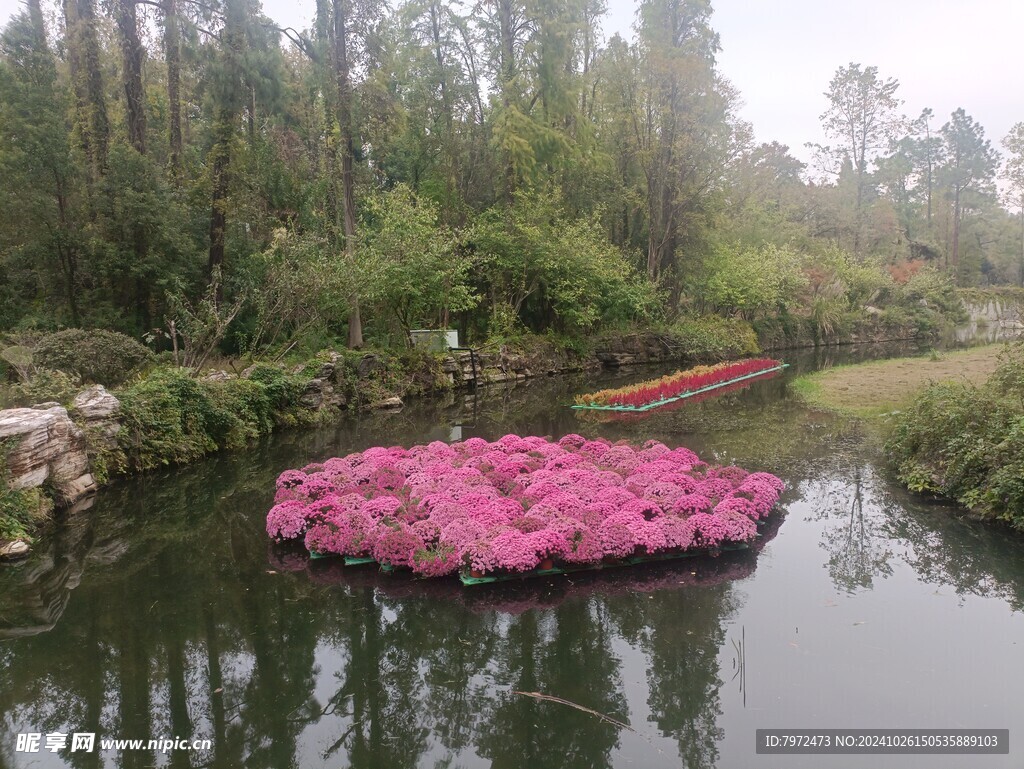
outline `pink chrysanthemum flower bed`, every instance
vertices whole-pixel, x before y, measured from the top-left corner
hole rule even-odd
[[[539,437],[506,436],[492,443],[476,437],[458,443],[372,449],[286,472],[278,478],[275,502],[267,517],[267,533],[278,541],[302,539],[311,552],[372,559],[390,567],[409,569],[426,578],[461,572],[475,577],[526,573],[562,566],[570,569],[635,557],[655,557],[712,550],[748,542],[757,536],[756,522],[770,514],[783,490],[783,482],[772,474],[706,465],[688,448],[671,449],[653,440],[639,448],[570,434],[555,442]]]

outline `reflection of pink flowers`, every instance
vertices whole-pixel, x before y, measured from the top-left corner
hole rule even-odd
[[[352,556],[368,556],[395,567],[410,568],[419,576],[442,576],[464,567],[480,573],[532,571],[548,559],[571,564],[594,564],[605,558],[709,548],[752,540],[756,535],[755,522],[770,514],[783,488],[781,480],[767,473],[750,473],[738,467],[710,467],[687,448],[671,449],[654,440],[640,448],[570,435],[555,443],[542,438],[507,435],[493,443],[477,438],[449,445],[439,442],[407,449],[378,447],[280,474],[274,504],[267,517],[267,533],[276,540],[303,539],[309,550]]]

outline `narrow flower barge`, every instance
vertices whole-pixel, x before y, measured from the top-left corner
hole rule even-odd
[[[282,473],[278,480],[275,502],[267,517],[267,533],[277,541],[302,540],[312,555],[344,557],[346,565],[378,563],[384,571],[408,570],[421,577],[441,577],[458,573],[465,585],[673,559],[748,547],[758,536],[758,525],[771,513],[783,488],[781,480],[771,474],[705,464],[692,451],[651,441],[638,448],[569,434],[555,443],[545,438],[508,435],[493,443],[477,438],[451,444],[435,442],[425,446],[377,448]]]
[[[706,366],[698,366],[653,380],[649,380],[620,388],[603,390],[578,396],[572,408],[624,412],[644,412],[688,399],[701,397],[719,390],[743,385],[781,371],[789,365],[773,359],[751,359]]]

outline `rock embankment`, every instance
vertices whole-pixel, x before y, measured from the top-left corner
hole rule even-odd
[[[94,491],[96,487],[90,468],[84,431],[71,418],[65,408],[55,404],[41,404],[45,407],[0,410],[0,439],[8,448],[4,459],[10,488],[23,489],[46,485],[53,490],[55,502],[66,506],[73,504]]]
[[[31,408],[15,408],[0,411],[0,446],[3,452],[0,461],[9,488],[14,491],[44,487],[55,505],[66,508],[83,501],[97,490],[97,483],[92,473],[89,448],[114,448],[120,425],[117,418],[120,407],[119,400],[99,384],[82,390],[74,400],[70,411],[55,403],[44,403]],[[26,540],[16,539],[12,541],[0,541],[0,560],[12,560],[27,555],[30,548]]]

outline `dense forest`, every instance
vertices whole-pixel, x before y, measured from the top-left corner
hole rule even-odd
[[[402,346],[411,327],[456,327],[474,341],[529,330],[568,339],[593,330],[716,314],[752,321],[791,313],[828,329],[865,306],[914,306],[944,287],[1024,283],[1024,122],[995,147],[967,111],[906,117],[897,80],[852,62],[823,77],[822,126],[832,145],[815,147],[816,163],[807,167],[779,143],[755,144],[752,128],[735,116],[741,96],[715,66],[719,47],[709,0],[641,0],[631,40],[602,34],[603,0],[484,0],[472,6],[438,0],[408,0],[390,7],[364,0],[318,0],[312,29],[281,28],[251,0],[64,0],[52,8],[29,0],[0,36],[0,329],[15,335],[72,327],[113,329],[162,347],[216,343],[223,352],[254,354],[296,343],[312,351],[331,344]]]

